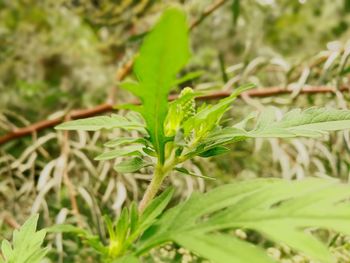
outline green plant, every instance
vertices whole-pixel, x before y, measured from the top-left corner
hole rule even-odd
[[[105,145],[114,149],[98,155],[97,160],[106,160],[122,157],[127,158],[114,167],[117,172],[131,173],[146,167],[153,167],[154,173],[151,181],[138,207],[134,204],[129,208],[124,208],[119,218],[114,222],[107,217],[106,223],[110,239],[106,246],[98,237],[85,230],[67,225],[59,225],[52,227],[50,231],[77,233],[102,255],[103,260],[107,262],[137,262],[153,248],[169,242],[174,242],[214,262],[275,262],[258,247],[238,239],[228,233],[228,229],[244,228],[259,232],[271,241],[284,243],[322,262],[333,262],[332,256],[321,242],[305,231],[308,227],[330,228],[350,235],[348,224],[350,213],[346,200],[350,195],[346,186],[337,182],[314,179],[310,179],[298,182],[290,182],[277,179],[259,179],[219,187],[205,194],[194,194],[189,200],[165,211],[173,192],[170,188],[155,198],[164,179],[173,171],[191,175],[196,175],[181,165],[197,156],[205,158],[225,153],[230,150],[225,146],[248,138],[269,137],[287,138],[300,136],[307,137],[318,137],[330,131],[350,128],[350,111],[319,108],[312,108],[302,111],[298,109],[290,111],[282,118],[277,120],[272,107],[259,114],[252,114],[242,121],[234,125],[224,127],[220,122],[223,116],[231,107],[231,103],[243,92],[255,86],[246,85],[234,90],[230,96],[212,105],[202,105],[196,109],[195,101],[196,93],[190,88],[184,89],[175,101],[168,103],[168,95],[172,87],[177,83],[176,75],[185,64],[189,56],[189,48],[186,19],[183,12],[172,7],[166,11],[158,23],[146,38],[136,59],[134,69],[138,82],[123,83],[122,87],[130,91],[140,99],[142,105],[125,105],[119,106],[139,113],[125,117],[118,115],[96,117],[66,122],[56,128],[64,130],[85,130],[92,131],[117,128],[128,130],[138,130],[140,137],[116,138]],[[256,126],[252,125],[255,118]]]
[[[0,263],[39,263],[45,256],[48,250],[47,248],[43,248],[42,246],[46,234],[46,230],[36,231],[37,223],[39,215],[33,215],[23,224],[19,230],[14,230],[12,244],[7,240],[3,240],[1,244],[1,251],[3,258],[3,260],[0,255]]]

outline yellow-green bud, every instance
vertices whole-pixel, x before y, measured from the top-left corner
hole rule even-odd
[[[190,118],[190,117],[194,116],[196,112],[195,107],[195,101],[193,97],[193,96],[188,96],[185,100],[181,102],[181,108],[183,112],[183,122]],[[194,92],[192,88],[188,87],[185,87],[181,92],[179,98],[185,98],[186,96],[186,95],[190,94],[192,95]]]

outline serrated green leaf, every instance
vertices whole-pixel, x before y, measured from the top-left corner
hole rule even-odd
[[[213,178],[206,176],[196,174],[189,171],[186,168],[182,167],[177,167],[173,169],[181,173],[188,175],[197,177],[210,180],[215,180],[215,178]]]
[[[228,97],[219,101],[217,104],[211,105],[207,105],[199,110],[198,108],[197,114],[187,120],[183,125],[184,132],[185,136],[189,136],[192,131],[195,131],[197,137],[201,137],[206,136],[208,132],[212,131],[214,127],[218,124],[221,119],[223,115],[230,107],[232,102],[243,92],[256,86],[252,84],[248,84],[240,87],[233,91],[233,93]]]
[[[134,122],[128,120],[124,117],[119,115],[113,115],[111,116],[101,116],[69,121],[61,124],[55,127],[55,129],[60,130],[78,130],[91,131],[95,131],[103,129],[109,129],[120,128],[128,130],[132,129],[144,131],[144,127],[140,123]]]
[[[104,146],[109,147],[115,147],[124,145],[129,144],[141,144],[146,145],[148,144],[146,140],[146,139],[141,138],[129,137],[119,137],[121,138],[116,138],[112,140],[111,140],[104,144]]]
[[[269,108],[260,115],[257,126],[254,130],[248,132],[248,137],[280,137],[284,138],[295,137],[318,137],[330,131],[350,129],[350,110],[341,110],[322,108],[317,108],[313,107],[303,111],[299,109],[295,109],[285,114],[281,120],[275,122],[275,115],[273,109]]]
[[[105,152],[95,157],[95,160],[108,160],[113,159],[118,157],[127,156],[142,156],[141,152],[140,151],[142,150],[142,146],[138,145],[131,145],[133,146],[128,146],[123,148]]]
[[[37,224],[39,216],[37,215],[32,215],[19,229],[14,231],[13,235],[12,248],[10,243],[4,240],[1,247],[3,255],[5,256],[5,263],[27,263],[29,262],[34,263],[39,263],[44,257],[49,250],[46,248],[41,248],[46,234],[46,230],[36,231]]]
[[[145,209],[140,218],[141,229],[142,228],[148,227],[154,220],[157,217],[162,213],[170,201],[174,192],[174,188],[169,188],[153,200],[152,201]]]
[[[310,227],[316,227],[336,230],[346,234],[350,234],[350,227],[348,223],[350,219],[350,210],[348,201],[350,196],[348,185],[341,184],[334,180],[311,179],[293,182],[275,179],[257,179],[219,187],[205,194],[195,194],[187,201],[169,210],[146,232],[141,241],[137,254],[141,254],[153,247],[169,241],[175,241],[204,256],[215,261],[209,254],[205,254],[207,244],[193,244],[198,236],[205,238],[213,232],[233,228],[253,229],[261,233],[267,238],[279,243],[284,243],[293,248],[304,253],[318,261],[326,263],[334,262],[332,255],[322,243],[304,231]],[[215,238],[209,238],[211,249],[219,254],[223,246],[220,241],[215,242]],[[232,257],[229,262],[240,262],[240,255],[235,255],[226,250]],[[185,237],[194,238],[188,241]]]
[[[46,228],[47,232],[54,233],[73,233],[85,236],[90,235],[87,231],[81,228],[68,224],[59,224]]]
[[[210,260],[214,263],[246,263],[250,262],[259,263],[274,263],[275,261],[268,257],[263,250],[248,243],[240,240],[232,236],[225,235],[221,234],[212,234],[208,235],[194,234],[190,233],[185,235],[175,235],[174,241],[180,245],[200,255],[201,256]]]
[[[123,161],[115,165],[114,168],[117,172],[124,173],[130,173],[135,172],[141,169],[142,168],[149,166],[153,165],[152,164],[147,162],[142,159],[138,157],[135,157],[135,158]]]
[[[7,240],[3,240],[1,246],[1,252],[5,259],[6,260],[11,259],[9,258],[13,257],[13,252],[12,247],[9,241]]]
[[[111,219],[108,215],[104,215],[104,219],[106,226],[109,236],[110,240],[116,240],[116,232],[115,234],[113,223]]]
[[[268,238],[281,243],[287,244],[292,247],[298,250],[302,251],[314,259],[318,259],[322,262],[335,262],[332,254],[328,250],[326,245],[319,241],[314,237],[312,235],[301,232],[298,232],[292,229],[286,228],[283,223],[282,226],[278,224],[269,224],[271,225],[266,224],[265,226],[258,227],[255,229],[264,234]],[[265,231],[269,227],[273,227],[275,231]]]
[[[204,71],[193,71],[195,72],[190,72],[180,78],[175,80],[172,85],[178,85],[185,82],[195,79],[199,77],[204,74]]]
[[[213,132],[209,134],[205,140],[203,140],[203,143],[204,147],[203,148],[207,147],[211,147],[223,145],[230,143],[239,141],[248,138],[248,132],[242,129],[235,128],[231,127],[227,127]]]
[[[138,209],[136,203],[133,202],[131,205],[130,212],[130,234],[133,234],[137,228],[139,223],[139,216]]]
[[[99,237],[90,233],[90,232],[86,230],[72,225],[66,224],[59,224],[46,228],[47,232],[56,233],[70,233],[75,234],[82,238],[88,244],[94,249],[98,252],[102,254],[106,254],[108,252],[108,248],[105,247],[102,243]]]
[[[123,243],[127,234],[128,229],[129,225],[129,214],[127,208],[124,207],[120,216],[118,219],[115,229],[116,236],[118,240],[121,244]]]
[[[229,152],[230,150],[229,148],[222,146],[217,146],[200,153],[199,156],[205,158],[206,158],[222,154]]]
[[[150,156],[155,157],[157,156],[157,154],[152,148],[144,147],[142,149],[144,153]]]
[[[350,129],[350,110],[338,110],[322,108],[312,108],[302,111],[298,109],[293,110],[285,114],[281,120],[275,120],[276,118],[274,108],[268,108],[259,115],[256,126],[253,130],[247,131],[243,129],[245,122],[251,119],[253,115],[244,120],[243,122],[236,125],[212,132],[207,137],[202,143],[202,149],[223,145],[250,138],[271,138],[314,137],[318,137],[325,134],[330,131]],[[197,154],[200,152],[194,152]]]
[[[184,12],[178,9],[172,8],[165,11],[159,21],[150,33],[146,37],[141,47],[139,56],[135,59],[134,70],[139,82],[137,86],[136,84],[123,86],[128,90],[138,97],[142,103],[140,111],[146,122],[149,133],[155,149],[159,156],[161,163],[164,161],[164,147],[165,143],[164,126],[164,121],[167,114],[168,103],[167,99],[171,86],[175,79],[177,73],[183,67],[187,61],[189,56],[188,29]]]

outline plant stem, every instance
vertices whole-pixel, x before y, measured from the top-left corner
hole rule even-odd
[[[143,197],[139,205],[139,211],[141,215],[145,209],[153,199],[157,193],[161,185],[169,170],[164,167],[163,165],[159,164],[156,167],[155,171],[150,184],[149,184]]]

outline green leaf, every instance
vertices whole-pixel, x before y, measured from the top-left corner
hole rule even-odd
[[[214,147],[199,154],[200,157],[204,157],[205,158],[214,156],[226,153],[230,151],[230,149],[226,147],[221,146],[218,146]]]
[[[73,233],[81,235],[86,236],[90,235],[87,231],[81,228],[68,224],[58,224],[50,227],[46,228],[46,231],[52,233]]]
[[[128,256],[124,256],[113,261],[111,262],[114,263],[140,263],[139,259],[136,257],[132,255],[126,255]]]
[[[248,84],[238,88],[228,97],[219,101],[217,104],[212,105],[208,105],[203,108],[198,110],[197,114],[190,118],[183,124],[184,132],[185,136],[189,136],[192,131],[195,131],[195,135],[199,138],[206,136],[208,132],[212,131],[215,126],[219,123],[223,115],[230,107],[232,102],[243,92],[256,86],[252,84]]]
[[[318,137],[323,135],[329,131],[341,130],[350,128],[350,110],[341,110],[322,108],[317,108],[313,107],[303,111],[299,109],[295,109],[285,114],[281,120],[275,121],[274,109],[270,108],[265,111],[259,116],[258,123],[255,129],[248,132],[248,137],[286,137],[284,138],[304,136],[305,137]]]
[[[293,110],[285,114],[280,120],[276,120],[275,111],[271,106],[261,113],[257,119],[257,123],[254,129],[249,131],[245,130],[245,123],[251,119],[255,115],[249,115],[246,119],[232,127],[217,130],[209,134],[206,139],[202,141],[202,149],[210,148],[231,143],[249,138],[272,138],[277,137],[281,138],[302,137],[318,137],[323,135],[330,131],[346,129],[350,129],[350,110],[339,110],[323,108],[315,108],[315,107],[302,111],[298,109]]]
[[[188,159],[197,155],[204,157],[208,156],[215,153],[219,154],[227,152],[227,148],[222,146],[232,143],[243,140],[248,138],[247,132],[241,129],[228,127],[223,129],[218,128],[208,134],[198,145],[194,150],[187,153],[186,156]]]
[[[242,129],[240,129],[232,127],[228,127],[226,128],[220,129],[213,132],[209,134],[205,140],[201,143],[205,146],[203,148],[208,147],[206,148],[211,148],[215,146],[225,145],[226,144],[243,140],[249,137],[248,132]]]
[[[178,85],[185,82],[195,79],[199,77],[205,73],[204,71],[193,71],[195,72],[190,72],[180,78],[175,80],[175,82],[171,85]]]
[[[116,226],[115,231],[117,238],[120,242],[121,243],[123,243],[127,234],[128,229],[129,225],[129,215],[128,211],[126,207],[124,207],[120,216],[118,219]]]
[[[3,255],[5,259],[11,259],[9,258],[13,257],[13,252],[10,242],[6,240],[3,240],[1,246],[1,252]]]
[[[189,171],[186,168],[182,167],[177,167],[173,169],[181,173],[188,175],[197,177],[205,179],[214,180],[216,179],[214,178],[213,178],[206,176],[196,174]]]
[[[169,210],[157,221],[149,229],[142,238],[136,253],[141,255],[153,247],[170,241],[174,241],[215,262],[220,262],[221,257],[212,258],[210,251],[214,254],[226,258],[226,262],[260,262],[254,260],[244,261],[246,256],[258,256],[261,250],[255,251],[251,244],[243,241],[237,245],[241,249],[230,250],[223,244],[230,244],[229,237],[217,237],[219,231],[234,228],[252,229],[259,232],[272,241],[285,244],[321,262],[327,263],[334,262],[334,258],[323,243],[304,230],[313,227],[331,229],[350,235],[350,213],[349,200],[350,194],[348,185],[332,180],[310,179],[292,182],[278,179],[257,179],[221,186],[205,194],[195,194],[185,202]],[[244,253],[240,254],[239,251],[249,251],[250,255]]]
[[[124,173],[130,173],[135,172],[141,169],[142,168],[149,166],[153,165],[152,164],[145,161],[139,157],[135,157],[135,158],[123,161],[118,164],[115,165],[114,168],[117,172]]]
[[[178,98],[171,103],[166,117],[164,125],[165,131],[166,136],[171,137],[175,136],[177,137],[180,131],[179,129],[182,122],[188,119],[191,115],[195,113],[195,103],[194,99],[196,95],[191,88],[184,88],[181,92]]]
[[[128,137],[121,137],[119,138],[118,138],[111,140],[104,144],[104,146],[109,147],[115,147],[124,145],[129,144],[142,144],[147,145],[147,141],[146,140],[142,138]]]
[[[148,155],[153,157],[157,157],[157,155],[155,151],[154,152],[153,148],[144,147],[143,149],[142,147],[143,152]]]
[[[161,162],[164,162],[164,147],[166,139],[164,133],[164,121],[167,115],[168,103],[167,97],[179,71],[185,64],[189,57],[188,28],[184,12],[178,9],[172,8],[165,11],[159,21],[150,33],[146,37],[134,65],[134,71],[140,83],[131,85],[124,85],[123,87],[130,91],[140,99],[142,104],[140,111],[146,122],[148,131],[155,149],[159,156]]]
[[[174,241],[180,245],[210,260],[214,263],[246,263],[250,262],[259,263],[271,263],[276,262],[268,257],[264,251],[260,248],[248,245],[247,243],[236,238],[231,236],[220,234],[213,234],[207,235],[190,233],[185,235],[175,235]]]
[[[128,146],[124,148],[112,150],[113,151],[108,151],[101,154],[96,157],[95,156],[95,160],[108,160],[123,156],[140,156],[142,155],[140,151],[142,150],[142,146],[138,145],[131,145],[133,146]]]
[[[116,232],[115,234],[113,223],[111,219],[108,215],[104,215],[104,220],[106,225],[110,240],[116,240]]]
[[[130,234],[133,234],[137,228],[139,223],[139,215],[137,206],[134,202],[131,204],[130,213]]]
[[[101,116],[69,121],[61,124],[55,127],[55,129],[60,130],[76,130],[91,131],[95,131],[103,129],[109,129],[120,128],[128,130],[139,130],[143,131],[144,129],[143,125],[137,122],[133,122],[128,120],[122,116],[113,114],[112,116]]]
[[[174,188],[169,188],[153,200],[146,208],[142,214],[140,218],[140,222],[142,230],[142,231],[146,229],[164,210],[170,201],[172,197],[174,192]]]
[[[232,3],[231,7],[232,13],[234,27],[235,26],[237,25],[237,21],[240,14],[240,0],[233,0]]]
[[[46,232],[57,233],[70,233],[75,234],[82,238],[94,249],[98,252],[104,254],[108,252],[108,250],[102,243],[98,236],[92,234],[88,231],[84,229],[72,225],[66,224],[58,224],[45,229],[48,231]]]
[[[46,230],[36,231],[37,224],[39,216],[37,215],[33,215],[21,226],[19,230],[14,230],[13,237],[12,246],[7,240],[3,240],[1,246],[1,251],[5,258],[5,262],[10,263],[38,263],[44,258],[48,251],[48,249],[42,247],[46,233]]]

